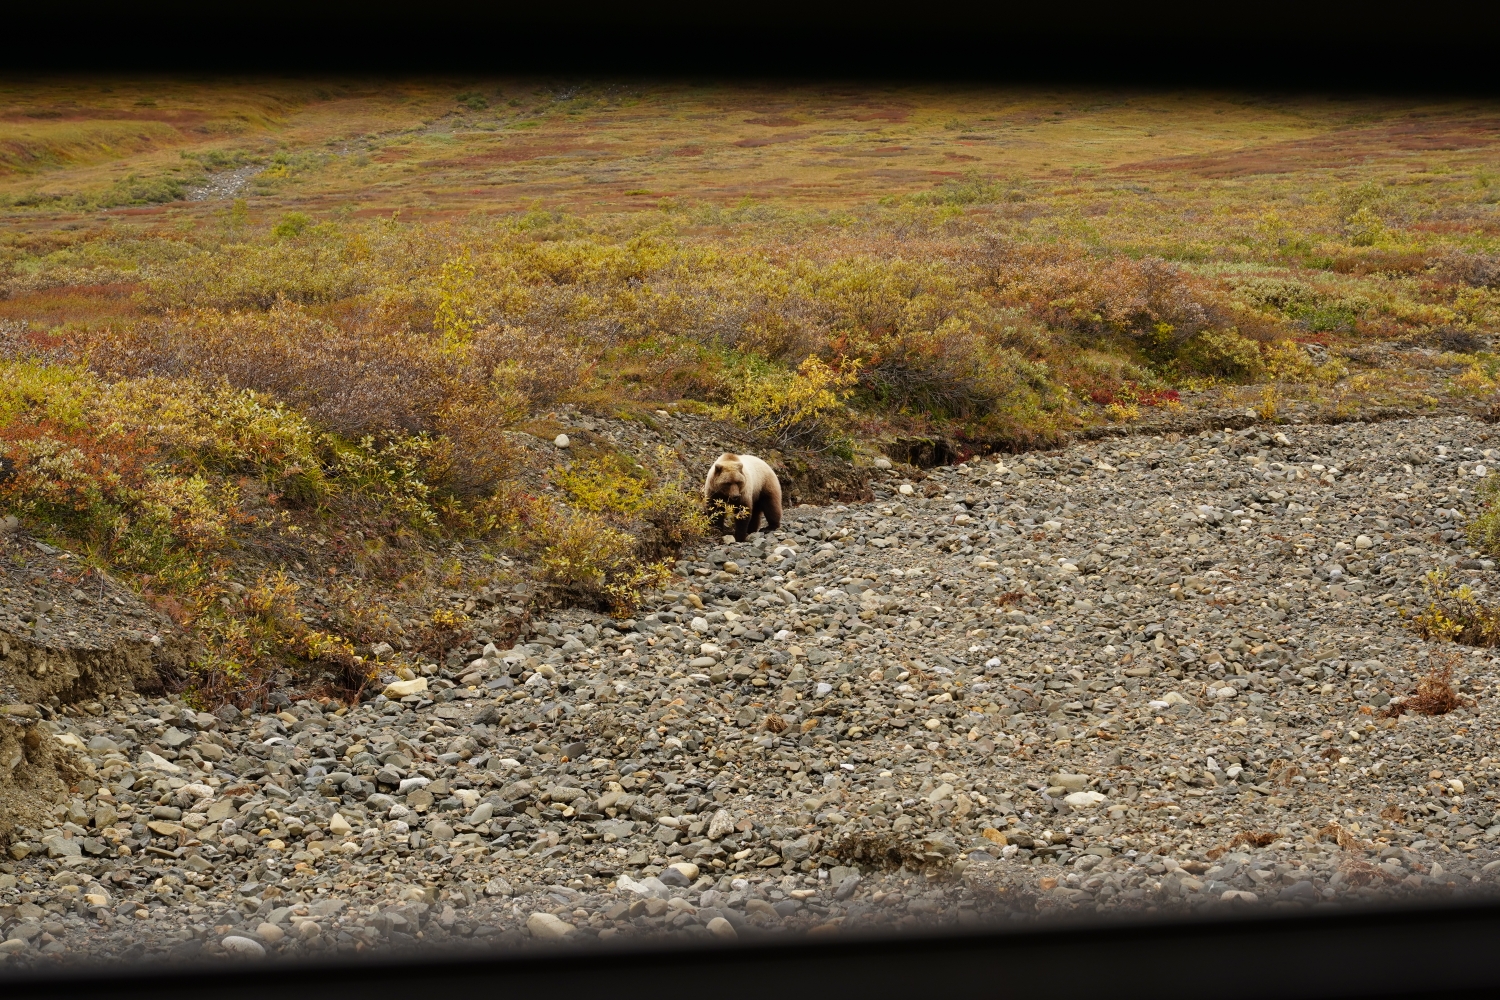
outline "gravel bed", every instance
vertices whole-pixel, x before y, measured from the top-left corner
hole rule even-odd
[[[82,958],[253,956],[675,936],[713,940],[781,933],[845,933],[1048,918],[1057,914],[1296,908],[1491,891],[1500,867],[1493,732],[1496,661],[1489,651],[1425,643],[1405,628],[1401,609],[1421,604],[1423,575],[1440,566],[1483,591],[1495,574],[1462,535],[1490,461],[1487,425],[1462,417],[1127,438],[1083,444],[1058,453],[939,469],[918,481],[880,472],[869,504],[791,508],[780,533],[694,552],[677,585],[628,622],[571,612],[541,623],[511,650],[478,638],[460,662],[390,672],[384,695],[350,709],[303,700],[272,716],[198,713],[177,700],[107,694],[39,724],[75,750],[85,773],[54,827],[24,830],[0,872],[0,951],[12,967]],[[1439,717],[1390,713],[1430,666],[1449,665],[1466,706]]]

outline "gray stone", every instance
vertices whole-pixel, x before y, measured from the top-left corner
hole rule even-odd
[[[836,884],[835,898],[839,901],[846,901],[855,894],[861,881],[861,876],[857,873],[852,873],[839,878]],[[836,873],[842,870],[837,868],[833,870]],[[835,877],[831,875],[830,881]]]
[[[252,958],[264,957],[265,949],[260,943],[248,937],[237,935],[230,935],[221,940],[221,944],[226,952],[237,957]]]
[[[1310,881],[1304,880],[1283,888],[1278,897],[1284,900],[1309,901],[1316,901],[1322,897],[1315,885]]]

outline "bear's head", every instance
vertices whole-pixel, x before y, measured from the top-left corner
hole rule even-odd
[[[707,498],[715,500],[721,500],[733,505],[744,506],[745,479],[743,466],[736,455],[724,454],[717,460],[711,470],[706,490]]]

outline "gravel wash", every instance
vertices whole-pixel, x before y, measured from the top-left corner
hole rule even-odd
[[[353,708],[302,700],[274,716],[195,712],[178,701],[113,694],[38,723],[75,752],[86,774],[52,828],[25,830],[0,872],[0,951],[10,969],[81,959],[293,956],[416,948],[675,937],[717,941],[780,933],[840,934],[1040,919],[1053,914],[1300,909],[1361,901],[1490,893],[1500,869],[1493,732],[1497,661],[1487,651],[1425,643],[1404,627],[1401,609],[1420,606],[1424,574],[1441,567],[1483,591],[1495,575],[1462,534],[1490,461],[1487,425],[1460,417],[1127,438],[925,472],[879,471],[871,504],[791,509],[780,532],[701,549],[631,622],[572,612],[535,623],[523,644],[500,650],[484,636],[442,664],[389,665],[384,694]],[[1432,666],[1449,666],[1465,706],[1440,717],[1390,713]]]

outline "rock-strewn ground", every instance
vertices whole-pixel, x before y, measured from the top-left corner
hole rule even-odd
[[[450,943],[871,930],[1080,911],[1293,907],[1357,900],[1490,891],[1500,865],[1493,730],[1497,663],[1486,651],[1428,645],[1403,627],[1400,608],[1420,603],[1422,576],[1438,566],[1484,589],[1495,568],[1466,547],[1462,531],[1489,461],[1486,424],[1446,418],[1114,439],[1000,465],[978,462],[911,481],[889,472],[870,504],[791,510],[780,534],[716,547],[681,565],[686,581],[628,622],[563,614],[508,651],[477,641],[459,666],[431,665],[356,709],[305,701],[266,716],[212,715],[122,691],[36,724],[76,750],[82,773],[54,826],[23,830],[0,874],[0,950],[13,966],[58,958],[314,953]],[[1467,706],[1440,717],[1387,714],[1433,664],[1450,666]]]

